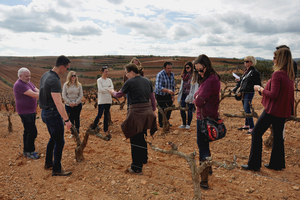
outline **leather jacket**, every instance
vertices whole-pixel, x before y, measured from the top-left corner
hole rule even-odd
[[[247,74],[243,75],[241,79],[237,83],[235,87],[232,90],[235,94],[239,87],[240,88],[239,92],[244,93],[253,93],[254,91],[254,85],[260,85],[261,87],[261,81],[260,74],[255,67],[251,66],[250,69],[250,70]]]

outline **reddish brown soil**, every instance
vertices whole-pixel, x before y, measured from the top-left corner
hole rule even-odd
[[[8,134],[7,125],[7,118],[3,114],[7,113],[2,106],[0,117],[1,132],[0,137],[0,199],[117,199],[158,199],[162,200],[171,199],[193,199],[193,188],[190,168],[185,160],[177,156],[164,154],[148,149],[149,157],[148,164],[144,165],[142,176],[128,174],[127,170],[131,162],[130,145],[129,140],[125,140],[120,127],[126,116],[126,108],[120,111],[119,106],[112,106],[111,110],[113,123],[109,128],[113,138],[109,141],[105,141],[92,135],[88,138],[88,143],[84,151],[85,162],[77,163],[74,158],[76,144],[70,136],[70,131],[65,131],[65,145],[63,153],[62,164],[64,169],[72,171],[72,175],[68,177],[51,177],[51,171],[43,169],[47,142],[50,135],[40,117],[40,112],[38,108],[38,117],[36,123],[38,130],[38,136],[36,140],[36,150],[41,154],[41,158],[37,160],[30,160],[22,156],[22,139],[23,129],[20,117],[14,112],[12,116],[13,126],[13,132]],[[286,157],[286,169],[279,171],[270,170],[262,167],[260,172],[244,171],[239,168],[229,170],[213,167],[213,175],[209,177],[209,183],[210,189],[202,192],[203,199],[263,199],[267,200],[280,199],[299,199],[300,175],[300,152],[299,123],[287,122],[286,129],[285,149]],[[232,98],[227,98],[220,103],[220,112],[228,130],[226,137],[210,144],[213,159],[224,163],[231,162],[236,154],[238,165],[246,164],[249,155],[251,140],[251,136],[244,131],[236,130],[243,125],[244,119],[224,117],[224,113],[238,114],[242,109],[241,102],[237,102]],[[196,151],[198,160],[198,148],[196,142],[196,120],[195,113],[190,130],[180,130],[176,127],[181,126],[181,119],[179,111],[173,111],[170,121],[173,125],[167,135],[163,136],[160,129],[153,137],[146,138],[159,148],[170,149],[166,142],[171,141],[178,145],[178,150],[187,154]],[[85,131],[96,115],[97,111],[91,102],[84,105],[81,115],[81,130],[80,135],[82,139]],[[260,114],[263,108],[260,102],[262,98],[255,94],[253,105],[256,111]],[[271,150],[264,146],[262,154],[262,164],[268,163]],[[266,139],[270,133],[269,129],[262,139]]]

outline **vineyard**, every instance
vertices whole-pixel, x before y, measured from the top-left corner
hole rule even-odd
[[[51,177],[51,171],[43,169],[46,147],[49,137],[46,126],[41,120],[39,107],[37,111],[37,122],[38,136],[35,143],[36,149],[41,155],[41,160],[29,160],[22,156],[23,127],[20,118],[14,110],[13,103],[10,103],[9,86],[3,85],[0,80],[1,85],[2,97],[6,97],[7,109],[2,103],[0,114],[0,143],[1,147],[0,152],[0,199],[116,199],[133,199],[158,199],[162,200],[171,199],[192,199],[194,194],[190,167],[186,161],[178,156],[161,153],[153,150],[148,145],[148,162],[143,169],[143,175],[139,176],[129,174],[127,170],[131,163],[130,142],[126,140],[121,130],[120,125],[126,118],[127,109],[126,104],[122,110],[119,105],[112,105],[111,110],[111,116],[112,124],[108,127],[112,137],[108,142],[94,135],[90,135],[83,153],[85,159],[82,163],[75,160],[75,153],[76,143],[73,138],[69,138],[71,131],[65,131],[65,144],[62,161],[63,168],[74,173],[69,177]],[[300,188],[300,166],[300,140],[299,136],[300,122],[290,121],[286,123],[285,136],[286,169],[282,171],[270,170],[262,167],[260,172],[252,172],[244,171],[237,167],[231,170],[220,167],[213,166],[213,173],[209,178],[210,189],[206,191],[201,191],[202,199],[298,199]],[[213,161],[223,162],[225,166],[230,164],[236,155],[238,165],[247,164],[252,136],[236,129],[244,125],[244,119],[228,117],[223,114],[242,114],[242,104],[231,97],[227,97],[220,102],[220,113],[228,130],[226,137],[215,142],[210,143]],[[186,154],[196,152],[196,162],[199,166],[198,157],[198,148],[196,142],[196,118],[195,113],[190,130],[177,129],[181,124],[180,110],[173,110],[170,121],[171,125],[169,132],[165,133],[160,128],[153,137],[147,137],[147,140],[160,149],[170,150],[169,141],[177,145],[177,150]],[[12,83],[16,81],[18,68],[31,64],[30,69],[32,73],[32,81],[37,87],[39,83],[39,78],[47,70],[41,67],[53,65],[55,58],[46,58],[25,58],[21,59],[13,58],[0,58],[0,76]],[[86,87],[83,108],[81,114],[81,126],[79,135],[81,140],[97,113],[95,106],[95,88]],[[156,74],[162,68],[154,68],[165,61],[178,62],[178,66],[182,66],[186,59],[191,61],[195,58],[179,58],[151,57],[139,58],[145,67],[145,75],[153,80]],[[94,71],[77,71],[87,76],[97,76],[101,64],[92,68],[93,62],[100,63],[108,62],[113,57],[107,57],[105,61],[102,57],[91,57],[87,58],[70,58],[72,63],[71,67],[93,69]],[[218,68],[221,74],[229,74],[233,71],[241,73],[240,60],[227,60],[237,65],[226,63],[221,59],[213,59],[214,66],[223,66]],[[256,94],[253,100],[253,107],[258,114],[262,113],[261,97]],[[124,64],[111,66],[109,77],[122,77],[124,73],[123,69],[113,71],[113,67],[120,67]],[[263,164],[268,163],[271,149],[264,145],[262,157]],[[81,83],[92,84],[96,83],[95,79],[86,78],[80,79]],[[175,66],[173,71],[177,74],[176,79],[180,80],[179,75],[182,69]],[[113,58],[116,62],[127,61],[132,57]],[[8,114],[12,124],[12,130],[8,131]],[[270,136],[270,129],[263,136],[264,141]],[[300,99],[297,93],[296,102]],[[226,86],[222,82],[223,91]],[[64,83],[65,77],[60,77]],[[174,105],[178,106],[177,100]],[[158,65],[155,59],[159,61]],[[229,85],[233,85],[232,81]]]

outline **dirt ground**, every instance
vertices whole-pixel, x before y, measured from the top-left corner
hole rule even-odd
[[[47,142],[49,138],[49,134],[40,116],[39,108],[36,123],[38,131],[38,136],[35,143],[36,149],[42,157],[37,160],[30,160],[22,156],[23,147],[22,140],[23,128],[20,118],[16,113],[12,113],[13,133],[8,133],[8,121],[4,114],[8,112],[2,108],[0,112],[0,126],[1,130],[0,139],[0,199],[98,199],[103,200],[116,199],[132,200],[143,199],[158,199],[162,200],[171,199],[193,199],[193,188],[190,168],[185,160],[177,156],[160,153],[148,148],[149,159],[143,170],[143,176],[131,175],[127,171],[131,163],[130,144],[125,138],[120,127],[126,116],[126,107],[122,110],[117,106],[112,106],[111,111],[113,124],[109,128],[113,138],[109,141],[105,141],[93,135],[89,137],[84,153],[85,160],[79,164],[74,159],[76,143],[73,138],[69,138],[71,131],[65,131],[65,145],[62,160],[63,169],[72,171],[72,175],[68,177],[51,177],[51,171],[43,169]],[[202,199],[262,199],[266,200],[281,199],[299,199],[300,177],[300,141],[299,132],[300,122],[286,122],[285,134],[286,169],[282,171],[269,170],[262,166],[261,172],[243,171],[240,167],[230,170],[213,166],[213,174],[209,178],[210,189],[206,191],[202,190]],[[244,125],[244,119],[224,117],[223,113],[239,114],[242,109],[241,103],[232,98],[226,98],[220,104],[220,113],[228,130],[226,137],[220,140],[210,143],[211,152],[214,160],[226,163],[233,161],[233,155],[237,155],[237,165],[246,164],[250,152],[251,136],[244,131],[240,131],[236,129]],[[161,129],[157,131],[153,138],[147,136],[147,140],[162,149],[169,149],[168,140],[178,145],[178,151],[188,154],[196,151],[198,160],[198,148],[196,142],[196,117],[195,113],[190,130],[181,130],[177,127],[181,125],[180,111],[172,111],[170,122],[173,125],[167,135],[162,135]],[[93,102],[84,104],[81,114],[81,125],[80,134],[81,138],[97,113]],[[253,105],[258,114],[262,113],[261,96],[255,95]],[[262,164],[268,163],[270,157],[271,149],[264,147],[262,155]],[[269,129],[262,138],[266,139],[270,135]]]

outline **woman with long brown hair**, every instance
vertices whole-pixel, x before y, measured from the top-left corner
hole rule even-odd
[[[219,95],[221,86],[220,77],[214,69],[210,60],[206,55],[203,54],[198,56],[198,57],[195,61],[195,69],[202,78],[203,79],[199,79],[199,90],[195,93],[194,97],[195,101],[194,102],[197,108],[197,142],[199,150],[199,157],[200,163],[204,162],[211,154],[209,146],[209,142],[207,136],[205,136],[201,130],[201,126],[204,118],[209,117],[217,121],[219,114],[218,109],[219,111]],[[209,189],[208,182],[209,167],[206,167],[201,174],[201,179],[200,186],[204,189]]]
[[[198,90],[198,86],[197,82],[192,83],[193,75],[193,67],[194,69],[192,62],[186,62],[182,71],[181,76],[181,83],[178,96],[178,103],[180,103],[181,107],[184,108],[188,105],[188,112],[187,110],[188,115],[188,119],[186,119],[186,111],[182,110],[180,110],[182,121],[182,125],[177,128],[181,128],[190,129],[191,122],[193,117],[194,101],[194,93]]]
[[[273,67],[274,71],[271,78],[267,83],[265,88],[263,88],[259,85],[254,85],[254,90],[259,92],[259,94],[263,96],[262,100],[262,104],[264,107],[264,111],[260,116],[253,130],[251,148],[249,159],[247,165],[241,165],[242,169],[249,170],[259,171],[261,166],[262,159],[262,137],[266,130],[272,125],[274,138],[270,160],[269,164],[264,165],[267,169],[281,170],[285,168],[285,159],[284,146],[283,131],[286,118],[290,117],[293,113],[294,105],[294,73],[292,56],[290,50],[286,48],[275,50],[273,59],[274,63]]]

